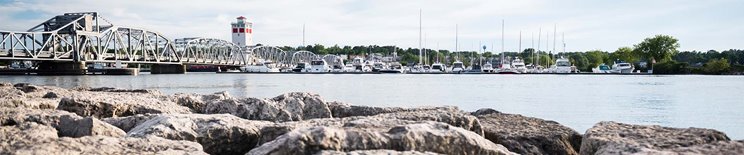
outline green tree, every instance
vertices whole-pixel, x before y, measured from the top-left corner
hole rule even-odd
[[[729,71],[730,67],[729,61],[727,59],[723,58],[719,59],[712,59],[707,62],[704,66],[703,69],[706,73],[711,74],[721,74],[726,72]]]
[[[642,42],[636,45],[634,52],[648,59],[649,60],[653,59],[659,62],[664,62],[672,60],[672,56],[678,52],[677,48],[681,47],[677,39],[671,36],[667,35],[657,35],[651,38],[647,38]]]
[[[621,47],[611,54],[609,58],[612,60],[607,61],[607,63],[617,61],[615,60],[620,60],[633,63],[634,62],[638,61],[638,57],[633,53],[633,49],[629,47]],[[608,64],[611,65],[613,64]]]

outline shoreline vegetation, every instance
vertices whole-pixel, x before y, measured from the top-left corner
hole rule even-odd
[[[712,50],[704,51],[679,51],[680,43],[675,37],[667,35],[657,35],[645,39],[636,45],[621,47],[614,51],[591,50],[587,51],[549,51],[544,45],[541,49],[526,48],[519,52],[511,51],[503,52],[507,58],[521,57],[527,65],[535,63],[547,67],[553,64],[555,60],[563,56],[583,72],[592,72],[592,68],[605,64],[611,66],[618,60],[632,63],[637,69],[644,73],[653,68],[650,64],[654,64],[653,69],[653,74],[696,74],[719,75],[744,75],[744,49],[732,49],[721,51]],[[395,46],[381,46],[377,45],[361,46],[340,46],[336,45],[327,47],[319,44],[295,47],[285,46],[279,48],[288,51],[309,51],[319,55],[331,54],[338,55],[367,55],[371,54],[392,55],[396,53],[402,65],[411,65],[419,61],[419,48],[402,48]],[[492,46],[488,51],[462,51],[456,52],[448,50],[424,49],[426,55],[424,62],[441,62],[449,65],[458,58],[467,66],[471,65],[471,60],[495,61],[491,64],[498,60],[501,52],[494,51]]]
[[[282,94],[273,98],[235,98],[224,92],[209,94],[180,94],[166,95],[156,90],[105,88],[64,88],[26,84],[0,83],[0,152],[12,154],[245,154],[253,155],[274,154],[454,154],[626,154],[744,154],[744,140],[730,140],[726,134],[712,129],[694,128],[673,128],[654,125],[637,125],[606,121],[599,122],[585,132],[581,133],[553,121],[514,114],[508,114],[486,108],[471,112],[462,111],[455,107],[423,107],[411,108],[359,106],[335,101],[326,101],[316,94],[298,92]]]

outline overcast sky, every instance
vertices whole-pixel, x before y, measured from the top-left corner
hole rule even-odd
[[[493,43],[497,51],[501,51],[501,21],[505,20],[505,47],[507,51],[516,51],[519,46],[519,33],[522,32],[522,48],[532,47],[533,35],[537,47],[538,31],[542,27],[542,47],[545,51],[546,35],[550,36],[549,44],[552,51],[554,26],[557,25],[557,51],[562,51],[562,37],[565,33],[566,51],[604,50],[613,51],[619,47],[635,45],[645,38],[658,34],[672,35],[680,40],[681,50],[707,50],[744,49],[744,0],[559,0],[401,0],[311,0],[304,1],[276,0],[247,1],[243,0],[208,0],[197,1],[175,0],[113,0],[109,1],[95,0],[0,0],[0,30],[23,31],[56,15],[68,12],[81,12],[96,11],[116,25],[139,27],[161,32],[171,39],[186,37],[206,37],[230,40],[230,22],[234,22],[236,16],[244,16],[254,23],[254,42],[266,45],[285,46],[297,46],[302,44],[302,25],[306,23],[306,43],[327,45],[396,45],[404,47],[419,47],[419,9],[423,10],[423,30],[427,47],[453,50],[455,46],[455,24],[459,25],[459,42],[461,50],[477,50],[480,44],[487,45],[490,52]]]

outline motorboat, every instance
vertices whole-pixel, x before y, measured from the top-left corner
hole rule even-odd
[[[384,63],[380,61],[375,61],[372,66],[372,72],[379,72],[381,70],[385,69],[386,67]]]
[[[482,67],[478,64],[472,64],[470,68],[470,69],[463,73],[483,73]]]
[[[360,57],[355,57],[352,61],[352,67],[353,65],[354,72],[367,72],[372,70],[367,66],[368,62],[364,61],[364,59]]]
[[[604,64],[601,64],[595,68],[592,69],[592,72],[595,73],[612,73],[612,69],[607,65],[603,63]]]
[[[343,72],[355,72],[356,70],[353,64],[352,63],[349,63],[345,64],[345,65],[342,71]]]
[[[515,74],[520,73],[513,68],[512,67],[511,63],[507,61],[502,61],[502,62],[501,66],[497,69],[497,73],[502,74]]]
[[[619,73],[623,74],[632,73],[632,72],[634,69],[633,65],[629,63],[623,61],[619,61],[619,60],[615,62],[615,63],[612,67],[611,72],[614,73]]]
[[[457,73],[464,72],[465,70],[465,68],[463,62],[460,61],[458,60],[454,62],[453,63],[451,71],[453,73]]]
[[[511,64],[512,65],[512,69],[519,73],[527,73],[527,69],[525,65],[524,61],[518,58],[517,58],[513,60]]]
[[[444,64],[437,62],[435,63],[433,63],[430,70],[428,71],[431,73],[445,73],[446,71],[446,66]]]
[[[265,62],[255,64],[253,65],[247,65],[241,68],[240,70],[243,72],[249,72],[253,73],[262,72],[280,72],[280,70],[281,69],[277,68],[276,64],[271,61],[263,61]]]
[[[396,62],[392,63],[391,64],[388,68],[380,70],[379,72],[382,73],[404,73],[404,71],[403,67],[400,63]]]
[[[300,62],[299,64],[298,62],[296,66],[295,64],[295,66],[292,70],[292,72],[308,72],[310,69],[310,65],[308,63],[304,62]]]
[[[310,66],[311,64],[309,71],[307,72],[320,73],[331,72],[332,69],[331,68],[327,63],[326,61],[321,59],[322,60],[315,60],[311,61]]]
[[[575,69],[572,69],[572,66],[569,60],[563,57],[560,57],[560,58],[556,60],[556,62],[554,66],[552,66],[552,72],[555,73],[559,73],[563,74],[568,73],[573,73],[571,72]]]
[[[482,71],[488,73],[494,72],[494,70],[493,65],[489,62],[485,62],[487,63],[482,66]]]

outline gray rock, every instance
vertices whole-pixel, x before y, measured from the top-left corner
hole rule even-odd
[[[65,137],[77,137],[97,135],[115,137],[124,137],[125,132],[116,127],[101,121],[95,118],[89,117],[84,118],[68,112],[55,110],[18,109],[0,109],[0,122],[4,125],[13,125],[31,122],[53,127],[59,132],[58,135]]]
[[[433,121],[446,123],[451,125],[469,130],[483,136],[483,130],[481,126],[480,122],[477,117],[473,116],[461,111],[456,107],[437,107],[439,108],[429,109],[413,110],[401,112],[391,113],[386,113],[373,116],[374,117],[393,119],[398,119],[416,121]]]
[[[188,108],[178,105],[159,93],[124,92],[126,91],[107,92],[103,91],[99,92],[83,91],[67,97],[62,98],[59,103],[57,109],[73,112],[81,116],[91,116],[99,118],[129,116],[139,114],[157,114],[161,113],[172,114],[178,114],[191,113]]]
[[[500,113],[489,110],[479,110],[477,116],[485,133],[485,137],[493,142],[504,146],[513,152],[521,154],[532,154],[536,155],[541,154],[570,155],[578,154],[580,148],[582,136],[572,129],[553,121],[549,121],[531,117],[527,117],[520,115]]]
[[[57,131],[51,127],[30,122],[20,124],[7,126],[0,126],[0,152],[16,154],[205,154],[197,143],[182,141],[173,141],[155,137],[149,138],[120,138],[101,136],[89,136],[77,138],[63,137],[57,137]]]
[[[720,141],[713,143],[709,144],[695,145],[690,147],[686,147],[676,148],[669,150],[655,150],[645,149],[640,152],[635,154],[668,154],[672,155],[681,154],[694,154],[717,155],[737,155],[744,154],[744,142],[738,141]]]
[[[358,150],[376,150],[380,149],[404,151],[427,151],[445,154],[513,154],[501,145],[495,144],[472,132],[446,124],[437,122],[426,122],[419,124],[412,124],[392,127],[387,129],[376,129],[348,127],[341,128],[320,126],[307,128],[296,129],[289,133],[283,135],[272,141],[250,151],[248,155],[283,154],[310,154],[317,153],[323,150],[347,150],[351,151]]]
[[[663,127],[656,125],[634,125],[612,122],[600,122],[593,127],[587,130],[583,138],[581,146],[580,154],[584,155],[595,154],[629,154],[642,152],[673,151],[708,144],[714,144],[722,141],[726,142],[731,140],[723,133],[712,129],[692,128],[677,128]]]
[[[441,155],[437,153],[428,152],[408,151],[383,150],[362,150],[345,152],[339,151],[327,150],[323,150],[319,152],[314,155]]]
[[[243,118],[253,120],[262,120],[279,122],[294,121],[298,121],[307,119],[322,118],[332,118],[329,106],[317,94],[303,93],[287,93],[271,99],[245,98],[246,99],[233,99],[229,98],[218,102],[208,102],[204,110],[204,113],[209,114],[231,114]]]
[[[231,97],[228,92],[219,92],[207,95],[191,94],[178,93],[171,96],[173,101],[180,105],[190,108],[195,113],[206,113],[206,106],[210,104],[216,104],[214,103],[220,104],[218,103],[228,99],[235,100],[235,98]]]
[[[127,133],[129,137],[159,137],[174,140],[186,140],[200,143],[204,148],[205,152],[212,154],[244,154],[257,145],[260,137],[259,129],[263,126],[274,124],[270,122],[245,120],[228,114],[215,114],[211,115],[195,114],[172,114],[168,115],[158,115],[138,125]]]
[[[502,113],[498,111],[490,108],[481,108],[483,109],[478,109],[477,111],[470,113],[475,116],[491,114],[495,114]]]
[[[157,114],[139,114],[130,116],[122,117],[115,117],[105,118],[101,120],[116,127],[117,127],[125,132],[128,132],[135,127],[157,116],[160,116]]]
[[[21,86],[21,89],[7,83],[0,87],[0,108],[19,108],[42,109],[55,109],[60,99],[46,98],[42,98],[40,94],[42,93],[46,93],[52,89],[44,87],[33,86],[36,89],[41,89],[34,92],[27,93],[23,91],[23,86],[27,87],[33,87],[26,85]]]

